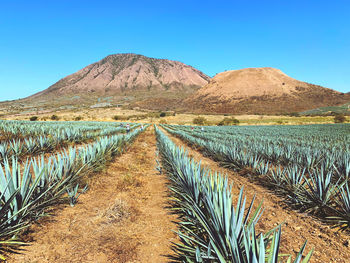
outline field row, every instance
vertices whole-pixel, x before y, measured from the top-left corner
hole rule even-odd
[[[309,133],[309,141],[307,134],[288,133],[276,134],[272,139],[272,134],[268,135],[269,129],[261,136],[253,136],[255,128],[249,127],[252,131],[244,136],[239,133],[246,133],[245,127],[235,127],[230,130],[226,127],[219,131],[217,127],[214,133],[208,126],[204,131],[194,131],[190,127],[168,126],[165,129],[188,143],[197,147],[207,156],[236,171],[251,169],[247,173],[253,180],[258,179],[266,185],[267,184],[279,194],[283,194],[289,202],[302,210],[313,213],[321,218],[334,223],[343,229],[350,228],[350,194],[348,181],[350,166],[350,158],[346,138],[340,140],[342,130],[333,131],[333,137],[324,131],[317,132],[318,127],[308,127],[314,131]],[[304,141],[308,144],[315,144],[319,141],[324,144],[324,149],[319,149],[304,145]],[[339,152],[330,152],[329,147],[338,140],[337,148]],[[317,137],[311,138],[313,133],[321,134]],[[299,138],[292,142],[290,137]],[[345,130],[350,126],[343,126]]]
[[[8,121],[0,120],[0,142],[6,141],[10,141],[14,139],[22,139],[30,137],[41,137],[39,136],[48,137],[67,137],[72,140],[79,140],[79,137],[89,136],[91,137],[97,134],[104,135],[108,135],[108,133],[112,132],[116,129],[125,130],[126,123],[120,122],[116,123],[112,122],[41,122],[37,121],[33,122],[29,121]],[[138,125],[136,124],[130,124],[133,125]]]
[[[142,130],[140,129],[136,129],[125,135],[121,134],[117,135],[101,136],[91,143],[85,145],[78,148],[74,147],[52,155],[46,158],[43,156],[33,159],[22,164],[15,155],[11,160],[11,165],[6,158],[0,168],[0,198],[1,202],[0,207],[0,242],[1,250],[9,249],[14,246],[22,244],[17,239],[18,235],[34,221],[44,216],[47,208],[64,200],[68,200],[72,206],[75,204],[81,192],[86,191],[88,185],[78,185],[85,182],[81,180],[90,174],[99,170],[115,156],[123,152],[134,139]]]
[[[54,133],[51,128],[45,131],[50,131],[42,133],[46,135],[28,135],[31,134],[39,134],[44,129],[40,126],[30,127],[31,132],[26,133],[28,136],[21,138],[13,138],[10,140],[4,140],[0,142],[0,160],[10,159],[11,157],[15,157],[19,158],[26,155],[32,156],[43,153],[47,153],[52,151],[61,149],[66,146],[84,143],[94,140],[99,137],[124,133],[126,132],[126,128],[113,125],[106,126],[102,129],[96,129],[96,126],[91,131],[91,126],[83,123],[73,129],[64,125],[53,125],[60,127]],[[134,124],[130,126],[131,130],[138,127],[140,124]],[[21,128],[26,131],[26,125]]]
[[[272,262],[278,262],[283,258],[292,263],[291,258],[281,254],[279,250],[281,238],[281,228],[273,229],[264,234],[257,234],[255,229],[262,212],[261,203],[254,212],[252,208],[254,200],[247,207],[242,188],[235,208],[232,203],[231,186],[227,179],[220,174],[215,174],[208,170],[202,169],[200,164],[191,159],[183,149],[178,147],[160,130],[156,128],[158,147],[162,162],[162,170],[169,176],[172,210],[179,215],[178,232],[180,243],[174,244],[175,255],[171,257],[174,262]],[[308,262],[311,256],[312,251],[302,260],[302,255],[305,249],[306,242],[300,250],[294,262]]]

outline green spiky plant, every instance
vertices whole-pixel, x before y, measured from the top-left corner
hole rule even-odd
[[[0,250],[11,250],[11,247],[18,245],[23,244],[16,239],[19,233],[29,225],[32,221],[37,219],[44,215],[47,208],[60,200],[67,191],[81,176],[97,169],[97,164],[109,159],[113,156],[120,154],[127,145],[132,142],[141,131],[135,129],[126,136],[122,135],[107,136],[96,141],[90,145],[79,149],[71,148],[45,160],[43,156],[26,161],[22,166],[17,159],[13,155],[10,162],[5,158],[0,168]],[[76,201],[78,196],[75,193],[74,200]]]
[[[232,204],[231,185],[229,185],[227,179],[218,174],[213,174],[207,170],[203,170],[200,165],[190,159],[185,151],[175,146],[160,130],[156,128],[157,136],[157,143],[162,160],[162,164],[170,179],[170,190],[172,194],[173,211],[177,213],[180,218],[178,234],[181,242],[174,244],[173,248],[175,255],[170,257],[173,262],[235,262],[240,263],[261,262],[279,262],[282,255],[279,251],[279,247],[281,232],[280,228],[272,230],[264,235],[255,235],[255,226],[262,213],[261,203],[251,215],[254,198],[250,205],[245,213],[245,201],[242,188],[235,208]],[[312,251],[301,261],[301,257],[305,248],[305,243],[294,262],[306,262],[310,259]]]

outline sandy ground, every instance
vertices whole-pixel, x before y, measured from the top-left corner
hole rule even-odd
[[[194,149],[189,147],[179,139],[162,130],[178,145],[184,147],[188,150],[189,155],[197,161],[201,161],[202,165],[209,168],[213,171],[217,171],[228,176],[230,182],[234,182],[233,193],[234,197],[238,196],[240,188],[244,185],[244,191],[247,198],[247,202],[250,202],[256,193],[256,197],[255,208],[262,199],[264,211],[262,217],[259,221],[258,226],[258,231],[265,232],[284,222],[282,229],[282,234],[281,251],[284,253],[297,253],[305,241],[308,240],[306,251],[310,251],[314,247],[314,251],[311,262],[329,263],[334,262],[341,262],[343,263],[350,262],[350,251],[349,246],[350,240],[350,236],[345,233],[336,231],[329,226],[310,216],[291,209],[287,207],[283,200],[267,189],[248,180],[250,179],[240,176],[231,170],[220,167],[219,164],[210,159],[205,157],[199,152]],[[234,198],[234,202],[238,201]]]
[[[12,254],[8,262],[24,263],[45,262],[167,262],[165,255],[171,254],[170,242],[178,240],[172,230],[176,230],[176,225],[172,222],[177,219],[168,213],[166,207],[168,198],[167,197],[166,177],[155,170],[156,164],[155,158],[156,142],[153,127],[139,136],[127,152],[118,158],[103,172],[94,176],[91,180],[89,191],[80,196],[78,204],[74,207],[66,207],[62,210],[56,210],[56,215],[45,219],[33,226],[25,237],[31,243],[19,254]]]

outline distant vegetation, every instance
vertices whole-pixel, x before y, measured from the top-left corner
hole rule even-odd
[[[334,106],[322,107],[315,109],[307,111],[302,112],[300,113],[301,115],[310,116],[316,116],[314,115],[323,116],[334,116],[335,114],[339,114],[350,115],[350,102],[347,103],[339,106]]]
[[[131,120],[129,121],[134,121],[143,120],[149,118],[159,118],[169,116],[175,116],[175,113],[173,112],[148,112],[150,113],[141,114],[127,115],[129,116],[121,115],[117,115],[113,116],[113,120],[122,121]]]
[[[205,125],[207,123],[207,119],[203,117],[197,116],[199,117],[194,118],[193,120],[193,124],[198,125]]]
[[[230,117],[226,117],[216,125],[220,126],[224,126],[237,125],[241,122],[239,120],[233,117],[229,118]]]
[[[55,121],[59,120],[59,117],[56,115],[52,115],[50,118],[50,119]]]
[[[300,114],[297,112],[293,112],[289,114],[289,116],[294,117],[300,117]]]
[[[38,116],[33,116],[28,119],[31,121],[37,121],[38,120]]]
[[[344,114],[336,114],[334,117],[334,122],[337,123],[344,123],[346,120],[346,116],[345,118]]]
[[[116,115],[114,117],[113,115],[113,120],[122,121],[124,120],[128,120],[129,117],[128,116]]]

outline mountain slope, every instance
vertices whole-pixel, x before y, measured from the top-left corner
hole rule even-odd
[[[134,54],[118,54],[108,56],[103,59],[84,68],[75,73],[60,80],[49,88],[30,97],[31,99],[46,96],[60,96],[96,94],[97,95],[120,95],[124,93],[141,91],[146,92],[155,91],[159,92],[166,91],[171,91],[175,92],[179,90],[197,89],[208,83],[209,77],[200,71],[180,62],[163,59],[156,59]]]
[[[278,69],[270,68],[248,68],[246,69],[228,71],[218,74],[206,85],[193,94],[194,95],[185,101],[191,111],[201,111],[221,113],[232,113],[271,114],[297,112],[320,107],[338,105],[343,104],[350,100],[350,95],[341,93],[336,91],[319,86],[296,80],[288,76]]]

